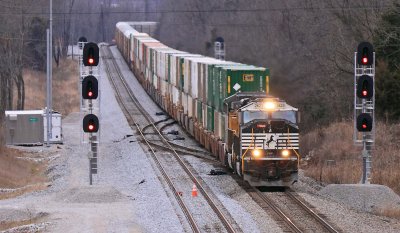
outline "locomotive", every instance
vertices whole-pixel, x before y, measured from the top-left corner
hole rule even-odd
[[[182,127],[217,158],[224,165],[228,167],[253,186],[288,186],[297,181],[300,157],[299,146],[298,109],[288,104],[283,100],[269,95],[269,82],[270,76],[269,69],[234,62],[218,60],[213,58],[181,51],[168,47],[150,36],[158,24],[154,22],[118,22],[116,26],[115,40],[119,50],[138,80],[146,91],[160,107],[179,123]]]

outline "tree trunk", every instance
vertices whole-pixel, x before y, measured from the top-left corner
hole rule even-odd
[[[17,103],[17,110],[23,110],[24,108],[24,96],[25,98],[24,89],[24,82],[22,74],[20,71],[16,78],[16,82],[18,98]]]
[[[6,110],[12,110],[13,108],[13,84],[12,79],[8,78],[7,81],[7,101]]]

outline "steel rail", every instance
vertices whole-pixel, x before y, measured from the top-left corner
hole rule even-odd
[[[154,129],[159,135],[162,141],[173,151],[172,155],[173,155],[184,170],[189,176],[196,185],[198,189],[203,195],[206,200],[217,215],[225,227],[228,232],[232,233],[237,232],[232,225],[228,220],[209,195],[205,190],[205,189],[201,183],[190,170],[183,160],[169,142],[162,134],[156,126],[155,126],[153,121],[145,109],[143,108],[134,95],[124,79],[122,74],[117,65],[115,59],[111,59],[118,73],[121,80],[133,102],[134,102],[138,109],[148,121],[149,123],[153,125]],[[110,50],[109,47],[106,48]]]
[[[292,231],[297,233],[301,233],[304,232],[300,230],[295,224],[281,209],[275,205],[273,201],[268,197],[264,195],[261,191],[256,188],[253,187],[254,190],[258,195],[274,212],[278,214],[278,215],[286,224]]]
[[[328,232],[333,233],[339,233],[339,231],[338,231],[331,226],[328,222],[323,219],[315,212],[310,208],[302,201],[294,195],[293,196],[292,190],[289,189],[285,191],[285,194],[291,198],[293,200],[306,211],[323,226]]]
[[[106,64],[106,69],[108,76],[114,87],[115,93],[116,91],[118,101],[121,105],[126,113],[125,115],[130,117],[134,125],[146,144],[149,148],[151,152],[152,157],[157,166],[168,185],[174,194],[174,196],[185,215],[188,220],[193,232],[200,233],[200,230],[195,221],[188,208],[185,204],[182,198],[178,193],[178,191],[174,185],[171,178],[169,177],[161,163],[156,155],[155,151],[146,138],[139,125],[135,122],[133,118],[130,114],[125,104],[122,100],[122,96],[118,88],[114,78],[111,74],[110,68],[107,60],[103,62]],[[107,45],[108,54],[112,53]],[[126,87],[124,83],[122,84]],[[101,47],[104,48],[104,46]]]
[[[195,156],[195,157],[210,161],[210,162],[214,162],[219,161],[214,158],[210,157],[206,155],[204,156],[203,154],[189,151],[182,150],[178,148],[176,148],[175,151],[183,155],[188,155]],[[169,147],[162,145],[159,144],[154,142],[155,141],[149,141],[150,144],[155,147],[161,148],[167,151],[174,152]]]
[[[157,125],[163,122],[167,121],[171,119],[169,116],[168,118],[167,118],[154,122],[155,125]],[[143,133],[145,131],[147,130],[145,129],[152,127],[152,126],[153,125],[149,124],[147,125],[141,129]]]

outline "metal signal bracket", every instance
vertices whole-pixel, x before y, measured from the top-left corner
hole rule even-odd
[[[375,77],[375,52],[373,52],[373,64],[369,66],[361,66],[357,64],[357,51],[354,54],[354,118],[354,127],[353,140],[356,145],[362,145],[363,149],[362,150],[363,170],[361,179],[360,183],[365,184],[369,184],[371,179],[372,161],[372,149],[374,145],[375,141],[375,133],[376,129],[375,124],[375,95],[373,95],[371,99],[362,99],[357,96],[357,82],[358,78],[364,75],[369,75],[374,81]],[[357,118],[361,113],[365,113],[369,114],[372,118],[372,130],[369,132],[359,132],[357,128]],[[373,90],[375,90],[375,83],[373,80]]]

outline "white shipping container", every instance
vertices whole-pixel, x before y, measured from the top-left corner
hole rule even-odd
[[[180,91],[176,87],[172,85],[172,98],[173,104],[175,104],[177,106],[181,105],[180,104]]]
[[[183,86],[183,90],[185,93],[189,93],[189,84],[191,81],[191,63],[190,58],[186,58],[184,59],[183,68],[183,79],[184,81]]]
[[[131,50],[133,48],[135,56],[139,58],[139,40],[142,39],[147,39],[151,38],[150,36],[144,33],[145,34],[138,35],[134,35],[133,38],[132,42],[133,46],[132,48],[131,46]]]
[[[157,91],[159,89],[158,84],[158,78],[154,73],[153,76],[153,85]]]
[[[179,51],[171,48],[164,48],[164,49],[159,51],[159,57],[158,55],[159,62],[158,60],[159,66],[159,76],[164,79],[167,80],[168,80],[168,56],[169,54],[173,54],[186,53],[186,52]]]
[[[156,73],[159,78],[166,80],[165,75],[162,71],[165,65],[165,63],[162,59],[162,55],[163,55],[165,51],[169,51],[172,49],[168,47],[163,47],[161,48],[157,48],[153,51],[155,51],[155,56],[154,58],[156,62],[155,67]]]
[[[193,113],[195,119],[197,120],[199,119],[198,114],[198,108],[197,99],[193,99],[193,106],[194,104],[193,109],[194,112]]]
[[[135,44],[135,38],[150,38],[148,34],[146,33],[136,32],[131,34],[130,42],[130,52],[132,55],[131,61],[134,57],[138,57],[139,54],[138,53],[137,44]]]
[[[173,55],[175,54],[171,54],[170,57],[170,83],[174,85],[173,86],[177,87],[177,60],[176,56]]]
[[[154,73],[156,73],[157,69],[157,62],[158,64],[157,55],[158,51],[162,49],[168,48],[168,47],[160,42],[152,42],[150,43],[146,43],[147,51],[147,64]]]
[[[167,53],[164,55],[165,63],[165,69],[166,79],[170,78],[169,82],[175,85],[176,87],[177,81],[177,60],[176,56],[180,55],[189,54],[186,52],[184,52],[176,50],[175,51],[171,51]]]
[[[147,67],[144,67],[145,72],[145,76],[146,80],[150,82],[151,83],[152,79],[151,81],[150,76],[151,78],[150,73]]]
[[[160,78],[161,79],[160,82],[161,85],[160,89],[162,96],[166,96],[167,90],[168,92],[167,88],[168,87],[167,85],[167,81],[164,80]]]
[[[190,85],[189,90],[190,95],[194,98],[198,98],[198,96],[199,88],[202,87],[198,85],[199,73],[199,64],[195,61],[193,61],[191,67],[191,81]]]
[[[193,98],[189,95],[188,96],[188,115],[190,118],[194,117],[194,112],[193,108],[194,108],[193,102]]]
[[[138,38],[139,44],[138,43],[139,49],[139,58],[141,61],[146,63],[147,61],[145,59],[144,55],[146,51],[146,49],[144,45],[144,43],[149,42],[159,42],[159,41],[153,38],[149,37],[145,38],[147,37],[141,38],[140,37]]]
[[[207,115],[208,117],[207,110],[207,105],[203,103],[202,106],[202,112],[203,120],[202,124],[203,128],[205,128],[206,130],[207,126]]]
[[[190,75],[191,75],[190,79],[191,81],[189,87],[189,91],[190,95],[194,98],[198,98],[200,94],[201,96],[203,95],[198,92],[202,92],[203,86],[203,80],[202,82],[203,77],[202,73],[204,68],[202,69],[205,63],[206,64],[211,64],[225,62],[225,61],[218,60],[213,58],[205,57],[194,57],[189,59],[191,62],[190,70],[191,69]]]
[[[181,101],[183,108],[183,112],[184,114],[188,114],[188,95],[186,93],[182,92],[181,93]]]
[[[173,67],[174,72],[173,74],[175,75],[171,75],[171,83],[175,84],[174,85],[174,86],[179,87],[180,83],[179,82],[181,76],[183,73],[184,83],[189,82],[188,84],[190,83],[190,79],[187,76],[188,73],[185,70],[187,70],[185,67],[185,60],[186,58],[195,57],[203,57],[203,56],[198,54],[194,54],[184,53],[185,54],[180,53],[178,54],[172,54],[171,56],[172,60],[171,67]],[[184,59],[184,62],[181,66],[180,59]],[[186,72],[186,76],[185,73],[185,71]]]

